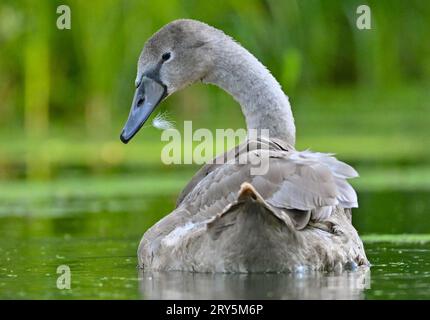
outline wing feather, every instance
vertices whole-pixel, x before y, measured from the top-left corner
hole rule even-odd
[[[249,182],[259,193],[265,201],[274,207],[284,210],[296,219],[300,217],[300,212],[316,220],[327,219],[335,206],[350,208],[357,207],[357,196],[354,190],[348,183],[346,179],[357,177],[358,173],[350,166],[338,160],[331,154],[312,152],[307,150],[300,152],[291,147],[277,140],[258,139],[247,141],[217,158],[226,157],[237,159],[244,156],[251,158],[269,156],[269,170],[263,175],[251,175],[250,171],[252,164],[248,162],[244,164],[238,161],[225,164],[216,164],[216,160],[201,169],[185,188],[178,200],[178,206],[182,205],[186,206],[188,212],[193,212],[197,220],[210,218],[219,213],[236,199],[242,183]]]

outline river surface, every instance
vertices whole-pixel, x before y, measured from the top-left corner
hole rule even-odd
[[[54,198],[38,203],[3,202],[0,208],[0,298],[5,299],[238,299],[430,299],[430,237],[423,232],[429,228],[428,223],[417,224],[412,230],[414,235],[404,235],[408,222],[421,221],[428,204],[428,193],[369,192],[360,194],[361,206],[354,214],[355,223],[363,236],[367,255],[372,264],[371,269],[340,273],[282,274],[197,274],[177,272],[163,273],[145,273],[137,268],[136,250],[142,233],[175,205],[175,193],[122,197],[89,197],[79,196]],[[70,269],[71,277],[70,289],[59,289],[57,285],[58,278],[63,274],[64,266]],[[415,197],[414,202],[422,205],[408,206],[411,197]],[[409,210],[408,220],[401,215],[402,210]],[[392,219],[385,219],[390,213],[394,214]]]

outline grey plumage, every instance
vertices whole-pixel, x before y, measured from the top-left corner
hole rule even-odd
[[[146,233],[139,248],[140,264],[149,269],[180,270],[215,272],[293,271],[301,265],[311,269],[322,269],[329,270],[353,263],[362,265],[367,263],[362,244],[345,211],[357,205],[355,201],[345,202],[344,199],[356,199],[354,191],[337,168],[346,168],[343,163],[327,155],[298,152],[276,139],[268,146],[271,157],[269,171],[263,176],[250,175],[250,164],[205,165],[185,188],[174,211],[159,222]],[[257,152],[256,145],[249,140],[235,149],[237,158],[244,152]],[[354,173],[349,171],[348,176]]]
[[[358,206],[356,193],[346,180],[358,176],[357,172],[350,166],[336,159],[333,155],[295,149],[295,125],[288,99],[275,79],[261,63],[245,49],[222,32],[203,23],[191,20],[177,20],[164,27],[148,40],[139,59],[138,68],[138,78],[149,73],[158,65],[160,81],[166,86],[169,95],[199,80],[217,85],[231,94],[241,105],[248,129],[269,129],[271,137],[248,138],[244,143],[221,155],[198,171],[179,196],[175,210],[158,222],[143,235],[138,251],[139,265],[147,270],[180,270],[206,272],[270,272],[293,271],[298,268],[314,270],[337,270],[353,265],[368,265],[362,242],[351,222],[351,209]],[[251,174],[252,164],[239,161],[241,157],[258,158],[264,157],[270,160],[266,174],[256,175]],[[157,61],[165,51],[171,52],[173,58],[160,68]],[[218,164],[217,159],[229,159],[228,163]]]

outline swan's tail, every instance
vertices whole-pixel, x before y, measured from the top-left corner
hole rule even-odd
[[[249,227],[254,224],[258,225],[264,222],[269,222],[285,226],[287,228],[291,228],[294,226],[289,218],[279,210],[273,207],[267,203],[250,183],[246,182],[242,184],[236,201],[225,208],[223,212],[222,212],[207,223],[208,230],[214,240],[224,231],[235,224],[243,224]]]
[[[220,214],[207,223],[207,234],[216,245],[216,254],[226,270],[233,269],[245,272],[269,272],[283,269],[286,260],[285,253],[285,247],[296,242],[296,230],[294,224],[286,213],[270,206],[260,195],[250,183],[243,183],[237,197],[237,201],[230,205]]]

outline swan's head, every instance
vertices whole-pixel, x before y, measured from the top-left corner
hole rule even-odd
[[[135,83],[136,89],[129,117],[121,135],[121,139],[125,144],[136,134],[159,103],[168,96],[181,89],[205,77],[213,66],[212,59],[210,53],[212,46],[225,36],[222,32],[201,22],[192,20],[176,20],[166,25],[151,37],[145,44],[138,61],[137,77]]]

